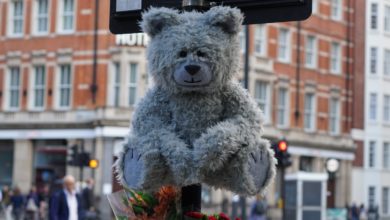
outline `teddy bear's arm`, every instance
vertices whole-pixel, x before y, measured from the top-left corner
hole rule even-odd
[[[209,128],[194,143],[195,155],[200,166],[206,166],[216,170],[223,166],[230,157],[238,152],[241,148],[253,145],[257,140],[261,138],[263,120],[261,111],[250,95],[237,84],[230,84],[227,88],[224,94],[224,105],[225,110],[224,119],[214,126]]]
[[[116,166],[118,177],[122,184],[126,185],[131,188],[153,191],[164,185],[180,185],[183,181],[185,172],[182,171],[186,169],[187,162],[183,155],[190,155],[184,151],[190,148],[175,134],[170,125],[171,116],[169,110],[167,97],[156,89],[148,92],[146,96],[139,102],[132,118],[131,130],[123,152],[121,154]],[[174,177],[171,173],[175,173]]]

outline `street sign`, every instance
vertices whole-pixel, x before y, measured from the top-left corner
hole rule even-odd
[[[138,24],[141,18],[141,13],[152,6],[155,7],[167,7],[181,10],[184,8],[188,9],[193,8],[205,10],[210,7],[220,5],[236,7],[240,8],[245,15],[244,24],[255,24],[276,22],[304,20],[311,15],[312,7],[312,0],[221,0],[208,1],[206,0],[110,0],[110,31],[115,34],[134,33],[141,32]]]

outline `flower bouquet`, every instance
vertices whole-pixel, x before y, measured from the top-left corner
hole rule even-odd
[[[180,211],[180,206],[176,205],[180,203],[180,194],[177,188],[169,186],[163,187],[157,192],[153,194],[140,192],[130,189],[124,189],[107,196],[111,207],[117,220],[194,220],[198,219],[203,220],[231,220],[223,213],[211,215],[207,215],[199,212],[187,212],[182,215]]]

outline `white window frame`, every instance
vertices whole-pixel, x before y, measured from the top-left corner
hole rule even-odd
[[[370,10],[369,8],[370,13],[369,18],[370,19],[369,26],[371,30],[378,30],[379,26],[378,24],[379,12],[379,7],[378,3],[374,2],[370,4]]]
[[[376,143],[377,145],[376,141],[370,140],[368,143],[368,161],[367,159],[368,165],[367,163],[368,168],[376,168],[376,146],[377,148]]]
[[[122,63],[118,60],[115,60],[110,63],[109,68],[109,72],[114,74],[110,74],[109,81],[108,100],[107,98],[108,103],[106,103],[110,106],[115,107],[119,107],[123,106],[122,103],[123,98],[122,98],[124,94],[122,91],[122,86],[121,84],[123,77],[122,71],[123,69]],[[117,98],[118,103],[116,105],[116,87],[118,90],[118,100]],[[119,80],[117,83],[117,76],[119,76]]]
[[[263,113],[264,119],[264,123],[269,124],[271,121],[271,100],[271,95],[270,82],[263,80],[256,80],[255,83],[255,89],[254,98],[256,102],[260,108]],[[265,97],[263,97],[261,96],[263,95],[258,93],[262,92],[261,88],[261,84],[265,86]],[[262,109],[261,105],[265,106]]]
[[[390,192],[390,188],[387,186],[382,188],[382,214],[386,216],[388,216],[390,214],[389,211],[389,202]]]
[[[140,70],[139,63],[134,62],[130,62],[127,76],[127,84],[126,88],[127,92],[127,106],[131,107],[135,105],[137,102],[138,86],[138,81],[140,74]],[[131,67],[132,65],[136,65],[135,72],[135,82],[130,82],[131,78],[132,69]],[[130,89],[133,88],[135,89],[134,99],[134,103],[131,104],[130,101]]]
[[[242,28],[238,35],[239,39],[239,43],[240,51],[243,53],[245,53],[246,47],[246,37],[245,28]]]
[[[255,34],[254,41],[255,55],[260,56],[266,56],[267,54],[267,27],[265,24],[255,25]]]
[[[370,70],[370,74],[375,75],[377,74],[378,70],[378,59],[379,55],[378,53],[379,51],[377,47],[370,47],[370,52],[369,56],[370,56],[369,66]]]
[[[47,76],[48,76],[47,71],[47,67],[43,64],[39,64],[41,65],[34,65],[32,68],[32,73],[29,78],[30,78],[30,94],[31,96],[29,98],[29,109],[35,111],[42,111],[45,109],[46,103],[46,94]],[[36,68],[39,67],[43,67],[44,72],[44,84],[37,87],[36,84],[36,73],[37,75]],[[35,105],[36,93],[35,93],[37,89],[42,89],[43,91],[43,106],[37,106]]]
[[[369,186],[368,189],[368,196],[367,207],[373,206],[376,205],[376,187],[374,186]],[[372,188],[372,192],[371,190]]]
[[[57,66],[56,77],[56,87],[54,88],[57,88],[55,97],[56,103],[56,109],[61,110],[67,110],[72,108],[73,97],[72,92],[73,94],[73,66],[69,63],[61,63]],[[61,76],[62,72],[61,67],[64,66],[69,66],[70,76],[69,83],[70,81],[69,85],[62,85],[61,82]],[[67,106],[61,106],[61,89],[69,89],[69,105]]]
[[[340,111],[341,108],[340,99],[333,97],[331,97],[329,101],[329,133],[332,135],[336,135],[340,134]],[[333,130],[333,123],[335,123],[334,126],[335,130]],[[336,104],[336,106],[333,105]],[[332,108],[336,107],[335,108],[335,109]]]
[[[281,62],[287,63],[291,61],[291,34],[289,29],[282,27],[284,28],[280,28],[278,34],[278,60]]]
[[[385,33],[389,33],[390,35],[390,4],[385,4],[384,9],[384,31]]]
[[[304,98],[304,130],[307,132],[314,132],[316,129],[316,98],[315,93],[311,92],[306,92]],[[308,96],[308,95],[312,95],[312,99],[310,109],[307,109],[307,105],[306,104]],[[309,119],[310,119],[309,123],[311,127],[307,127],[306,124],[306,120]]]
[[[342,47],[340,43],[336,42],[331,42],[330,49],[330,66],[329,68],[331,73],[334,74],[338,75],[341,74],[342,66],[342,59],[341,61],[342,55]]]
[[[383,168],[388,170],[389,168],[390,170],[390,142],[388,142],[384,141],[383,144]]]
[[[8,25],[7,23],[8,29],[8,36],[11,37],[23,37],[24,33],[25,21],[24,14],[25,16],[25,1],[23,0],[10,0],[8,6],[9,4],[9,8],[8,10],[9,14],[8,19]],[[15,17],[14,12],[15,2],[21,2],[22,6],[22,15],[17,18],[20,20],[21,20],[21,32],[19,32],[15,33],[15,24],[14,26]]]
[[[384,65],[383,70],[384,72],[383,73],[385,77],[390,77],[390,49],[386,49],[388,48],[384,49],[384,53],[383,58],[384,58],[383,65]]]
[[[385,94],[383,98],[384,98],[383,101],[383,122],[387,124],[390,124],[390,96],[389,94]]]
[[[319,4],[320,6],[319,1],[321,0],[312,0],[312,14],[317,14],[319,11]]]
[[[6,72],[7,70],[5,77],[6,75],[4,82],[4,91],[5,91],[3,104],[4,108],[4,110],[9,111],[18,111],[21,109],[22,89],[23,77],[21,69],[21,67],[17,66],[8,66]],[[19,93],[18,106],[16,107],[12,107],[10,102],[11,94],[11,90],[16,88],[11,88],[11,76],[13,67],[18,69],[19,79],[19,84],[17,89],[19,90],[18,93]]]
[[[309,36],[306,36],[305,56],[305,66],[308,68],[316,68],[317,66],[318,60],[317,62],[318,57],[317,52],[318,48],[317,44],[318,45],[317,39],[316,37],[312,35],[307,35]],[[309,56],[311,56],[311,59],[308,59]],[[311,60],[311,62],[307,62],[310,60]]]
[[[343,17],[343,0],[330,0],[330,15],[331,19],[337,21],[341,21]]]
[[[377,93],[373,92],[371,92],[370,94],[369,92],[369,97],[368,116],[369,121],[377,121],[378,117],[378,97]]]
[[[290,120],[289,116],[290,104],[289,106],[290,100],[289,92],[288,88],[284,87],[279,87],[278,92],[277,114],[277,126],[281,128],[287,128],[289,125],[289,120]],[[281,92],[284,91],[285,93],[284,99],[284,103],[281,103]],[[284,119],[283,123],[282,121],[282,124],[280,118],[281,114]]]
[[[39,14],[39,6],[40,0],[34,0],[33,3],[33,19],[31,19],[32,25],[32,32],[35,36],[39,36],[46,35],[49,33],[50,25],[50,9],[51,7],[50,0],[46,0],[47,2],[47,15]],[[41,18],[45,18],[46,16],[46,27],[47,27],[46,31],[40,31],[39,28],[39,19]]]
[[[77,23],[76,21],[77,17],[76,14],[77,16],[76,10],[77,12],[77,2],[76,0],[72,0],[73,2],[73,11],[70,15],[74,16],[73,17],[72,29],[64,29],[64,1],[68,1],[66,0],[59,0],[58,7],[57,28],[57,32],[61,34],[70,34],[75,32]]]

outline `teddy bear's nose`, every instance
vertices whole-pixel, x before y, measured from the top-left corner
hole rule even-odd
[[[186,64],[185,69],[190,75],[194,75],[200,70],[200,66],[196,65],[187,65]]]

